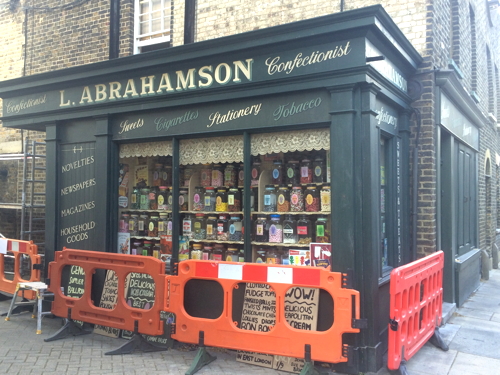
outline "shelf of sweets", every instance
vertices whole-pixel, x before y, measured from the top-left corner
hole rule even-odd
[[[200,213],[210,215],[218,215],[222,214],[233,215],[243,215],[243,212],[241,211],[231,211],[233,212],[227,211],[223,211],[225,212],[219,211],[180,211],[181,214],[198,214]]]
[[[136,239],[151,240],[155,240],[159,241],[160,239],[160,237],[141,236],[130,236],[131,239]]]
[[[276,189],[277,188],[283,185],[288,187],[289,188],[296,186],[306,187],[310,185],[322,186],[326,184],[330,184],[330,182],[318,182],[306,183],[288,184],[274,184],[271,182],[266,185],[274,185]],[[251,187],[257,188],[258,186],[256,185],[254,186]]]
[[[190,239],[189,241],[191,242],[202,243],[210,243],[229,244],[238,244],[243,245],[244,243],[244,241],[229,241],[215,240],[211,240],[207,239],[201,240]]]
[[[173,211],[169,210],[152,210],[140,209],[120,208],[120,212],[135,212],[140,213],[144,212],[149,213],[170,213]]]
[[[260,211],[258,212],[252,212],[252,215],[288,215],[286,214],[295,215],[327,215],[331,214],[331,211],[320,211],[310,212],[304,211],[292,212],[290,211],[276,212]]]
[[[266,242],[253,242],[252,240],[251,244],[254,246],[270,246],[287,247],[291,248],[296,247],[309,247],[309,244],[290,243],[286,243]]]

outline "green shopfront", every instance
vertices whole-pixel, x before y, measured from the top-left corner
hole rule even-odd
[[[167,263],[191,258],[314,265],[315,257],[308,253],[310,242],[332,244],[323,259],[333,270],[349,274],[349,284],[361,293],[361,317],[367,321],[367,328],[345,340],[355,349],[351,368],[338,366],[338,370],[354,373],[379,370],[387,344],[387,323],[389,316],[389,270],[410,261],[409,145],[411,108],[407,82],[422,59],[381,7],[376,6],[232,36],[43,74],[0,83],[0,95],[3,100],[3,126],[46,131],[47,149],[47,213],[46,252],[47,264],[62,247],[110,252],[120,251],[163,258]]]

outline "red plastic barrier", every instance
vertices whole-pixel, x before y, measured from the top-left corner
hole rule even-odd
[[[344,333],[358,333],[360,329],[352,327],[353,318],[359,319],[359,291],[342,288],[343,274],[331,272],[324,268],[224,262],[193,260],[187,260],[178,264],[178,276],[167,276],[165,291],[165,310],[176,314],[176,332],[171,336],[176,340],[195,344],[199,342],[200,332],[204,331],[204,343],[208,346],[212,346],[286,356],[304,358],[304,349],[306,344],[311,345],[311,359],[333,363],[348,362],[347,354],[341,338]],[[330,294],[333,300],[333,325],[325,331],[311,331],[292,328],[285,319],[285,294],[289,288],[298,286],[320,288]],[[267,332],[240,329],[232,319],[233,291],[241,283],[267,283],[276,295],[276,306],[275,325]],[[224,298],[222,314],[215,319],[210,319],[190,316],[184,308],[185,284],[194,279],[213,280],[220,284],[223,290]]]
[[[150,257],[70,249],[56,252],[54,261],[49,264],[49,270],[50,284],[48,290],[54,293],[54,299],[51,312],[58,317],[67,317],[69,308],[71,311],[71,319],[125,330],[134,331],[134,325],[137,320],[139,333],[156,336],[163,334],[163,325],[160,319],[160,312],[163,307],[163,302],[165,279],[165,263],[157,259]],[[153,278],[155,285],[155,296],[153,306],[149,309],[141,309],[130,307],[126,302],[124,294],[126,278],[129,273],[137,273],[148,274]],[[101,308],[94,305],[91,299],[92,277],[96,269],[105,269],[114,271],[118,280],[118,295],[116,307],[112,309]],[[61,292],[63,270],[65,266],[79,266],[85,271],[82,297],[78,299],[66,296]]]
[[[0,239],[3,241],[7,241],[7,255],[14,257],[14,262],[13,279],[10,280],[5,277],[5,261],[6,257],[4,254],[0,254],[0,291],[11,294],[15,293],[18,283],[23,282],[33,282],[40,281],[41,273],[40,269],[34,269],[33,266],[41,264],[41,258],[38,254],[38,247],[31,241],[24,241],[12,239]],[[20,273],[20,267],[22,258],[27,256],[30,258],[31,263],[30,278],[25,280]],[[30,299],[34,299],[36,295],[34,291],[24,291],[24,297]],[[18,295],[23,294],[20,291]]]
[[[388,369],[397,370],[400,366],[402,360],[408,361],[427,341],[433,334],[436,328],[441,324],[442,316],[442,283],[444,260],[444,254],[441,250],[431,255],[395,269],[391,271],[390,286],[390,315],[388,351]]]

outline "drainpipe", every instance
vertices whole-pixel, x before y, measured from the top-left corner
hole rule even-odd
[[[109,60],[114,59],[119,57],[119,48],[120,40],[119,42],[120,32],[120,0],[110,0],[110,17],[109,22],[110,28],[109,33],[110,37],[109,38]]]
[[[412,186],[413,190],[412,195],[413,199],[412,210],[413,210],[412,215],[412,259],[409,261],[413,261],[417,259],[417,230],[418,208],[418,156],[419,142],[421,126],[421,115],[419,109],[413,107],[413,111],[416,117],[417,127],[415,142],[415,146],[413,152],[413,164],[412,168],[413,172],[413,184]]]
[[[196,0],[185,0],[185,14],[184,37],[184,44],[189,44],[194,43],[195,35],[195,29],[196,7]]]

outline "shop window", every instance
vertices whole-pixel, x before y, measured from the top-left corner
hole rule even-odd
[[[252,156],[250,190],[245,191],[243,155],[243,135],[179,140],[180,185],[179,196],[173,197],[172,180],[172,145],[170,141],[120,145],[120,154],[118,252],[158,257],[168,264],[172,251],[172,228],[175,219],[180,224],[179,259],[221,260],[239,262],[249,258],[255,262],[279,263],[309,266],[328,263],[331,255],[331,201],[329,153],[329,128],[251,135],[251,152]],[[251,227],[244,229],[245,193],[250,195]],[[172,201],[179,200],[179,218],[172,218]],[[244,234],[250,231],[251,243],[245,245]],[[317,243],[313,254],[310,249],[312,243]]]
[[[379,210],[380,214],[379,229],[379,251],[381,262],[381,267],[382,275],[386,275],[390,272],[391,268],[401,264],[402,260],[401,239],[402,207],[401,184],[402,179],[401,158],[401,140],[381,132],[379,146],[379,163],[380,167],[379,182],[380,186],[379,201]]]
[[[381,136],[380,141],[380,193],[380,202],[379,206],[380,212],[380,226],[379,230],[380,236],[380,250],[382,269],[389,267],[389,239],[387,233],[388,226],[387,225],[388,218],[387,205],[387,196],[389,186],[388,181],[390,172],[388,166],[389,154],[388,156],[389,149],[388,144],[389,142],[387,138]]]
[[[303,266],[312,266],[322,262],[328,263],[331,255],[331,204],[329,147],[329,129],[314,129],[306,131],[294,131],[251,135],[251,152],[253,159],[251,170],[251,182],[255,199],[254,210],[252,214],[252,260],[257,262],[280,263]],[[311,243],[318,243],[323,250],[311,252]]]
[[[139,53],[146,52],[162,48],[170,47],[171,42],[172,8],[174,3],[170,0],[135,0],[135,9],[134,52]]]
[[[172,143],[168,141],[131,144],[120,145],[119,186],[118,252],[126,254],[154,256],[168,262],[171,256],[172,222],[171,210],[172,204]]]

